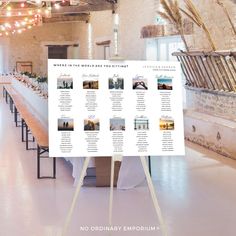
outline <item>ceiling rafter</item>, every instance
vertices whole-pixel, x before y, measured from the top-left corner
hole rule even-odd
[[[62,22],[60,23],[67,22],[88,22],[90,18],[90,14],[84,13],[79,14],[70,16],[72,15],[63,15],[53,16],[50,18],[43,18],[43,23],[55,23],[55,22],[59,23]]]

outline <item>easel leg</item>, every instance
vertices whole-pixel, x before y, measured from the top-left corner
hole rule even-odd
[[[115,161],[113,155],[111,158],[111,171],[110,186],[110,192],[109,207],[109,225],[112,226],[112,218],[113,202],[113,198],[114,182],[114,167]]]
[[[86,174],[86,171],[88,167],[90,159],[90,157],[86,157],[84,162],[80,178],[74,195],[71,206],[66,219],[62,232],[62,236],[66,236],[66,235],[71,219],[76,203],[81,187],[83,184],[83,180]]]
[[[147,159],[143,156],[140,157],[142,165],[144,170],[148,185],[150,193],[151,193],[152,200],[157,214],[158,218],[160,222],[160,225],[163,235],[166,236],[168,235],[167,232],[166,226],[162,216],[161,210],[159,206],[157,198],[153,184],[149,171],[148,166],[146,160]]]

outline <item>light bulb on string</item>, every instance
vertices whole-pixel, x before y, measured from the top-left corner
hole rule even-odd
[[[60,4],[57,3],[54,5],[55,9],[58,9],[56,10],[60,9],[61,5],[60,7]]]
[[[18,23],[16,20],[15,25],[17,28],[20,27],[19,21]]]
[[[35,1],[37,5],[41,5],[42,1],[43,0],[37,0]]]
[[[45,9],[45,14],[48,15],[50,14],[48,13],[50,13],[48,9]]]
[[[12,28],[10,23],[7,22],[4,24],[6,28]]]

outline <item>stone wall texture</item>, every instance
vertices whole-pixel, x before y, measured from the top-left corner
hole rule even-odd
[[[66,23],[57,24],[51,23],[53,24],[46,24],[42,26],[32,28],[31,30],[26,31],[21,34],[17,34],[9,37],[9,70],[12,71],[16,66],[17,61],[33,61],[33,71],[38,74],[46,74],[47,70],[44,65],[45,65],[43,54],[43,49],[42,42],[54,42],[58,43],[68,41],[72,41],[72,24]]]
[[[84,22],[75,22],[73,23],[57,23],[45,24],[41,27],[37,27],[18,35],[13,35],[8,38],[8,52],[9,70],[12,71],[15,67],[17,61],[32,61],[34,72],[40,74],[46,74],[47,70],[45,60],[43,53],[42,42],[49,41],[58,43],[68,41],[74,41],[79,43],[79,58],[88,59],[88,25]],[[120,18],[119,37],[119,54],[126,59],[145,60],[146,40],[141,38],[141,30],[143,26],[154,24],[156,19],[159,0],[119,0],[116,12],[118,13]],[[214,39],[217,49],[222,50],[236,48],[236,37],[233,35],[231,27],[221,7],[215,3],[215,0],[193,0],[200,12]],[[94,59],[101,58],[101,49],[95,43],[104,40],[111,40],[111,57],[114,52],[113,27],[113,16],[111,11],[105,11],[101,12],[92,12],[90,22],[92,26],[92,54]],[[186,37],[191,49],[196,50],[210,49],[209,45],[202,30],[194,25],[194,34]],[[231,0],[222,0],[227,8],[234,22],[236,22],[236,4]],[[180,0],[181,6],[184,7],[183,0]]]
[[[192,0],[196,7],[199,11],[203,19],[211,34],[216,46],[217,50],[227,50],[231,49],[236,48],[236,37],[233,32],[230,24],[222,8],[217,3],[216,5],[216,0]],[[191,36],[186,36],[191,50],[211,50],[211,48],[204,33],[202,29],[194,25],[194,34]],[[235,25],[236,25],[236,4],[234,0],[222,0],[230,15]],[[181,6],[184,8],[183,0],[181,0]]]
[[[214,115],[226,118],[226,119],[235,120],[236,122],[236,95],[235,93],[231,93],[214,91],[208,91],[201,89],[187,89],[186,91],[186,95],[187,107],[193,109],[197,110],[200,112]]]

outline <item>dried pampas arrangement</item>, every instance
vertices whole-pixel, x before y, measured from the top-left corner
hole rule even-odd
[[[174,25],[181,37],[185,45],[186,50],[189,51],[188,46],[186,40],[184,36],[184,32],[182,16],[181,15],[179,5],[177,0],[160,0],[160,2],[164,10],[164,12],[158,11],[158,13],[161,17]]]
[[[210,44],[212,49],[215,51],[216,51],[216,47],[211,35],[200,14],[199,12],[191,0],[184,0],[186,7],[187,11],[183,9],[180,8],[181,11],[194,22],[197,26],[202,28],[204,31]]]

